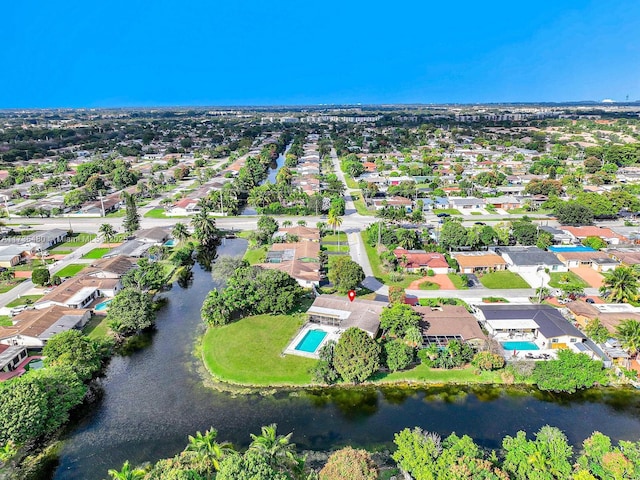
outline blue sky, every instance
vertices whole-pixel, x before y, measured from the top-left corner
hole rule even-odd
[[[481,1],[435,2],[429,0],[384,2],[369,1],[239,0],[113,0],[102,2],[67,0],[25,0],[2,3],[0,37],[0,108],[207,105],[260,105],[350,103],[430,103],[515,102],[599,100],[640,100],[640,1],[620,1],[562,0],[529,2]]]

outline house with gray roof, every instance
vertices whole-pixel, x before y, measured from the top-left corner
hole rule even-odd
[[[362,329],[373,338],[377,335],[380,325],[380,316],[384,307],[389,303],[379,301],[359,299],[357,298],[352,301],[345,297],[330,295],[319,295],[314,301],[312,305],[307,312],[309,322],[339,327],[341,329],[346,329],[352,327],[356,327]]]
[[[499,254],[500,254],[507,263],[507,269],[515,273],[534,273],[540,268],[554,272],[568,272],[568,267],[559,260],[555,254],[546,251],[534,246],[515,246],[511,247],[503,246],[493,248]]]

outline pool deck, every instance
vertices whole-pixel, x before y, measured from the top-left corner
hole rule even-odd
[[[342,330],[336,327],[307,322],[300,329],[293,339],[287,346],[283,352],[284,355],[295,355],[310,358],[317,359],[319,358],[317,353],[328,341],[333,340],[337,342],[342,332]],[[306,352],[299,350],[294,349],[304,337],[309,330],[321,330],[327,333],[327,334],[314,352]]]
[[[34,360],[39,360],[45,357],[39,356],[29,356],[19,363],[15,369],[9,372],[0,372],[0,382],[8,380],[16,377],[21,376],[27,372],[25,366],[29,363]]]

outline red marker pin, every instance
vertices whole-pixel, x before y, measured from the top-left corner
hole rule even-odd
[[[348,293],[348,298],[352,303],[356,296],[356,294],[355,290],[349,290]]]

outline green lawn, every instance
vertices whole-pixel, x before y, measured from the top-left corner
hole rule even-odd
[[[402,274],[402,280],[398,281],[391,281],[390,274],[385,271],[381,264],[376,248],[369,245],[361,232],[365,249],[375,277],[380,281],[390,286],[397,286],[407,288],[412,281],[423,278],[423,275],[417,274]]]
[[[73,252],[73,250],[66,249],[62,249],[54,248],[56,249],[49,250],[50,255],[51,254],[58,255],[67,255]]]
[[[419,289],[422,290],[439,290],[440,288],[439,284],[427,281],[426,281],[419,284]]]
[[[125,217],[126,215],[126,209],[122,208],[118,210],[117,211],[106,214],[106,217],[114,218],[118,218]]]
[[[263,246],[253,249],[247,249],[244,255],[243,260],[247,261],[251,265],[262,263],[264,262],[268,248],[267,246]]]
[[[308,370],[315,365],[316,360],[292,355],[281,356],[283,351],[305,320],[302,315],[258,315],[244,318],[238,321],[222,327],[209,328],[202,339],[202,351],[203,359],[208,369],[216,379],[233,383],[258,386],[295,385],[311,384],[311,375]]]
[[[71,234],[67,241],[56,245],[52,252],[64,251],[65,250],[70,250],[70,248],[74,248],[82,246],[92,241],[96,238],[97,234],[89,233],[78,232]]]
[[[348,241],[346,233],[338,231],[336,234],[328,234],[322,237],[322,241],[325,242],[340,242],[346,244],[348,243]]]
[[[322,246],[326,251],[331,252],[336,252],[347,253],[349,252],[349,248],[348,244],[332,245],[334,244],[324,244],[323,242]]]
[[[448,273],[447,275],[454,285],[458,290],[463,290],[468,289],[467,280],[465,276],[464,279],[462,274],[452,273]]]
[[[26,280],[26,278],[16,278],[8,282],[1,282],[0,285],[0,294],[5,293],[9,291],[22,282]]]
[[[110,248],[95,248],[87,253],[81,258],[86,259],[99,259],[103,257],[104,255],[110,251]]]
[[[473,211],[469,213],[472,215],[483,215],[483,213],[481,212]]]
[[[106,317],[105,315],[93,315],[89,322],[85,325],[83,329],[83,333],[93,339],[103,339],[108,337],[109,328],[107,324]]]
[[[360,193],[350,193],[353,199],[354,205],[358,214],[365,216],[367,216],[375,214],[375,209],[368,209]]]
[[[566,285],[570,284],[579,286],[583,288],[588,288],[589,284],[576,274],[570,271],[568,272],[552,272],[549,274],[551,279],[548,285],[554,288],[561,288]],[[565,278],[569,280],[565,282]]]
[[[59,277],[71,277],[75,275],[81,271],[83,269],[89,265],[85,264],[70,264],[65,267],[56,273]]]
[[[13,323],[10,316],[3,315],[1,316],[0,317],[0,326],[12,326],[13,324]]]
[[[409,370],[390,373],[379,373],[373,376],[373,380],[378,383],[406,381],[419,381],[429,383],[437,383],[441,384],[448,383],[462,384],[473,383],[487,384],[496,383],[502,383],[500,371],[494,372],[483,372],[479,375],[474,372],[475,368],[470,366],[462,369],[433,369],[422,364],[420,364]]]
[[[43,295],[24,295],[12,301],[5,306],[11,308],[26,305],[29,303],[33,303],[39,299],[43,297]]]
[[[462,215],[460,211],[456,209],[434,209],[433,212],[434,214],[445,213],[449,214],[450,215]]]
[[[158,218],[162,219],[167,218],[165,214],[165,212],[163,208],[153,208],[144,214],[145,219],[146,218]]]
[[[488,273],[478,277],[483,286],[490,289],[527,289],[532,287],[518,274],[508,271],[497,271],[499,272]]]

